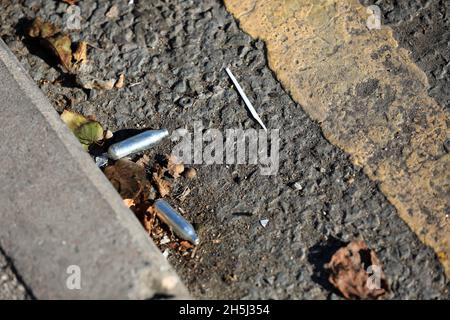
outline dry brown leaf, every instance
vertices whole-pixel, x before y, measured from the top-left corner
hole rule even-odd
[[[70,36],[63,34],[57,34],[57,35],[50,37],[42,39],[42,43],[52,51],[58,58],[60,62],[67,71],[72,71],[72,51],[71,47],[72,43]]]
[[[135,201],[132,199],[123,199],[124,204],[129,208],[133,207],[134,205],[135,207]]]
[[[91,121],[97,121],[97,119],[95,115],[87,115],[86,118]]]
[[[179,250],[182,251],[186,251],[186,250],[194,248],[194,247],[190,242],[186,241],[181,241],[180,243]]]
[[[54,35],[59,32],[58,28],[52,24],[48,22],[43,22],[39,17],[35,18],[28,28],[27,33],[28,36],[34,38],[45,38],[50,37]]]
[[[145,230],[151,234],[152,231],[155,225],[155,222],[156,212],[152,205],[149,207],[148,207],[146,211],[143,215],[141,219],[140,219],[143,226]]]
[[[177,178],[181,175],[180,174],[184,171],[184,164],[179,161],[178,160],[175,156],[171,155],[166,157],[167,163],[167,168],[168,172],[172,177]]]
[[[65,70],[73,74],[84,72],[90,68],[86,66],[87,58],[87,47],[88,43],[84,41],[80,41],[77,43],[75,51],[71,51],[73,45],[71,37],[67,34],[60,32],[58,28],[51,23],[42,21],[40,18],[35,18],[27,31],[27,35],[32,38],[39,38],[42,45],[51,51],[59,59],[59,63],[63,66]],[[110,90],[114,85],[115,81],[111,84],[107,82],[96,84],[98,86],[110,87]]]
[[[197,174],[196,169],[191,167],[191,168],[186,169],[183,174],[186,178],[191,179],[195,178]]]
[[[136,161],[136,165],[137,164],[144,167],[148,165],[150,161],[150,157],[148,155],[144,154],[143,156]]]
[[[116,83],[115,82],[115,87],[119,89],[123,87],[125,83],[125,76],[124,74],[120,74],[118,79]]]
[[[157,190],[161,197],[165,197],[166,195],[170,194],[171,190],[171,183],[168,181],[164,179],[164,175],[165,171],[164,169],[158,166],[155,172],[153,172],[152,179],[153,182]]]
[[[78,43],[75,52],[73,53],[73,57],[75,61],[76,64],[86,63],[87,59],[87,42],[85,41],[81,41],[79,42]]]
[[[339,249],[332,257],[330,262],[324,266],[330,273],[329,280],[343,295],[346,299],[377,299],[390,291],[384,274],[381,268],[381,264],[374,251],[369,249],[363,240],[351,242],[345,247]],[[368,273],[368,267],[372,268],[373,275]]]
[[[106,167],[104,173],[119,193],[123,199],[133,199],[136,205],[149,199],[151,191],[151,185],[149,181],[146,177],[146,174],[144,168],[127,159],[120,159],[113,165]]]

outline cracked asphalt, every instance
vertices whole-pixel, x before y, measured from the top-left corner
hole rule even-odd
[[[0,0],[0,35],[59,112],[68,107],[86,115],[94,114],[100,122],[113,131],[128,128],[185,128],[192,130],[194,121],[201,120],[205,128],[258,128],[258,124],[249,118],[243,103],[224,71],[227,66],[233,71],[269,129],[280,129],[280,167],[277,175],[263,177],[255,165],[196,165],[198,177],[188,182],[179,182],[174,193],[188,187],[192,191],[183,203],[176,199],[170,199],[185,211],[188,219],[194,222],[202,241],[194,257],[170,252],[168,258],[194,296],[201,299],[341,299],[327,282],[323,266],[339,243],[361,238],[376,252],[382,263],[392,290],[391,299],[450,299],[450,285],[433,250],[423,244],[401,219],[375,184],[367,178],[361,169],[352,165],[347,155],[331,144],[322,136],[320,128],[284,90],[268,67],[263,42],[254,40],[242,31],[220,1],[205,0],[167,1],[101,1],[85,0],[78,2],[82,15],[81,30],[71,32],[72,38],[87,40],[91,45],[88,56],[98,68],[95,72],[99,77],[110,78],[125,74],[127,83],[123,89],[107,91],[94,90],[86,91],[74,86],[45,51],[28,43],[23,36],[23,20],[38,16],[63,26],[67,20],[67,5],[59,1],[19,0]],[[410,50],[417,65],[425,71],[430,83],[429,94],[444,108],[448,108],[450,92],[448,69],[449,8],[445,1],[376,1],[384,15],[383,23],[391,25],[400,45]],[[0,287],[0,298],[27,297],[6,260],[0,254],[0,280],[5,274],[9,276]],[[150,152],[151,159],[158,153],[169,153],[173,144],[164,144]],[[117,6],[117,16],[105,15],[113,5]],[[265,229],[258,223],[262,219],[270,220]],[[424,37],[418,30],[431,30]],[[361,1],[366,5],[375,1]]]

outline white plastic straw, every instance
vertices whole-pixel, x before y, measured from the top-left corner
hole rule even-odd
[[[266,127],[257,113],[255,109],[247,97],[242,88],[238,82],[229,68],[225,68],[226,71],[236,88],[239,93],[244,101],[250,112],[257,122],[261,125],[263,129],[267,132],[267,128]]]

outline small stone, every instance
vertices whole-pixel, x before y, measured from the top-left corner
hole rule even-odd
[[[112,5],[114,6],[111,6],[107,13],[105,14],[107,18],[112,19],[117,18],[119,14],[119,10],[117,6],[116,5]]]
[[[114,86],[119,89],[122,88],[123,88],[125,81],[125,76],[124,74],[120,74],[120,75],[117,81]]]
[[[267,225],[269,221],[268,219],[261,219],[260,222],[261,226],[265,228]]]
[[[294,187],[295,189],[300,191],[301,189],[302,191],[303,187],[299,182],[295,182],[297,183],[294,183]]]
[[[184,172],[184,176],[189,179],[192,179],[196,177],[197,173],[196,169],[194,168],[187,168]]]
[[[181,81],[183,80],[179,81],[174,85],[173,90],[178,93],[184,93],[186,90],[186,85],[185,81]]]
[[[94,100],[97,96],[97,90],[93,89],[92,88],[89,92],[89,100]]]
[[[106,130],[104,139],[105,138],[107,140],[112,138],[113,137],[113,133],[108,129],[109,130]]]
[[[161,245],[163,245],[171,242],[171,240],[165,235],[161,241],[160,242]]]

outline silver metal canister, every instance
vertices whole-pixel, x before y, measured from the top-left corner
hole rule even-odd
[[[114,144],[109,147],[108,151],[108,155],[111,159],[116,160],[137,152],[143,151],[159,143],[163,139],[169,135],[168,130],[166,129],[162,129],[160,130],[149,130]]]
[[[199,238],[196,233],[192,225],[183,217],[169,205],[166,201],[162,199],[157,199],[154,205],[157,214],[160,219],[166,224],[171,227],[175,234],[182,239],[189,241],[197,246],[199,243]]]

